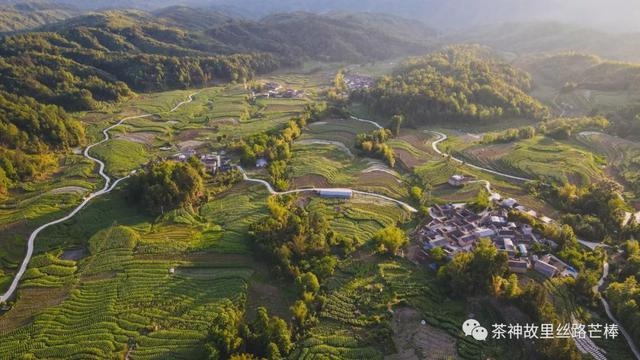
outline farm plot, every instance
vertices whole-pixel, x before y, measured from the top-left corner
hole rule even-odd
[[[329,221],[331,225],[331,229],[341,235],[356,239],[361,244],[368,241],[376,232],[384,227],[398,223],[403,223],[410,220],[410,214],[398,206],[387,203],[382,203],[378,204],[369,202],[360,201],[356,198],[348,201],[312,198],[306,208],[318,212],[326,217]]]
[[[19,317],[16,308],[3,316],[0,329],[3,340],[0,346],[0,358],[19,356],[51,359],[75,357],[80,358],[121,358],[129,349],[131,359],[165,358],[188,359],[204,356],[202,344],[207,335],[207,328],[221,303],[243,301],[248,281],[254,271],[250,268],[198,263],[183,259],[165,260],[149,258],[137,259],[133,256],[139,234],[130,228],[116,227],[99,232],[88,242],[93,254],[79,262],[58,260],[49,253],[35,258],[20,291],[61,285],[71,277],[77,284],[67,299],[51,307],[42,309],[32,322],[17,328],[2,326],[4,322],[10,323],[13,317]],[[170,267],[179,269],[174,275],[169,272]]]
[[[462,149],[455,149],[456,155],[474,164],[510,174],[559,183],[572,183],[580,185],[584,185],[603,178],[603,174],[600,165],[602,161],[590,152],[582,150],[568,144],[543,137],[537,137],[532,139],[510,144],[472,145]]]
[[[355,138],[357,134],[371,131],[376,128],[372,125],[367,123],[355,121],[347,119],[330,119],[330,120],[308,124],[308,128],[303,133],[301,139],[319,139],[340,142],[349,148],[353,149],[355,145]]]
[[[640,186],[637,185],[640,179],[640,144],[614,136],[602,133],[587,132],[576,135],[576,141],[587,149],[602,155],[607,159],[608,165],[606,170],[608,174],[618,179],[632,191],[637,198],[640,194]]]
[[[407,193],[400,175],[381,162],[377,160],[354,157],[351,151],[343,146],[339,146],[323,140],[303,140],[293,145],[294,153],[290,168],[296,187],[304,186],[309,187],[313,186],[318,187],[326,186],[333,187],[350,187],[355,189],[383,194],[399,198],[405,197]]]
[[[97,146],[92,149],[92,154],[106,163],[106,172],[111,175],[122,176],[138,168],[149,161],[151,157],[149,150],[145,145],[139,143],[117,139],[108,141]]]

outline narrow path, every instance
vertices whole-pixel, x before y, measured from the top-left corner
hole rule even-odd
[[[457,158],[452,155],[449,155],[451,159],[457,162],[478,170],[496,175],[507,178],[513,180],[525,182],[534,181],[533,179],[515,176],[475,165],[469,163]],[[438,147],[440,143],[448,139],[448,136],[440,132],[429,130],[425,130],[425,131],[433,133],[440,137],[436,141],[432,142],[432,147],[435,152],[443,157],[448,155],[441,151]]]
[[[374,121],[365,119],[358,118],[354,116],[349,117],[353,120],[357,121],[371,124],[377,128],[378,129],[383,129],[383,126],[382,126],[378,123]]]
[[[555,95],[555,96],[552,100],[553,104],[558,108],[562,110],[559,116],[560,117],[564,117],[567,111],[567,110],[565,106],[561,106],[561,105],[557,103],[557,100],[560,94],[561,93],[559,93]]]
[[[332,190],[332,188],[315,188],[295,189],[282,192],[275,191],[269,182],[261,179],[252,178],[248,177],[248,176],[242,167],[238,166],[238,169],[242,174],[245,181],[257,183],[262,185],[266,187],[269,193],[276,196],[283,195],[298,193],[311,192],[316,192],[324,190]],[[372,197],[380,199],[394,203],[400,206],[406,210],[415,213],[419,211],[407,203],[401,201],[384,195],[356,190],[349,189],[355,194]]]
[[[594,291],[600,295],[601,302],[604,308],[607,315],[612,322],[617,325],[620,331],[623,335],[630,349],[636,358],[640,360],[640,352],[636,346],[633,339],[628,332],[624,329],[622,325],[615,317],[608,302],[600,292],[600,289],[604,283],[609,273],[609,264],[605,259],[603,266],[603,274],[599,281],[593,288]]]
[[[125,121],[135,119],[149,117],[158,114],[146,114],[142,115],[127,117],[120,120],[117,123],[106,128],[102,132],[105,138],[97,142],[86,147],[83,153],[85,157],[91,160],[99,165],[98,174],[105,180],[105,184],[103,188],[89,195],[69,214],[61,218],[42,225],[32,232],[27,243],[27,251],[19,269],[14,278],[10,286],[4,294],[0,296],[0,303],[5,302],[10,299],[16,290],[21,279],[26,271],[33,254],[35,241],[40,232],[49,227],[67,221],[73,217],[88,204],[91,200],[95,198],[113,191],[118,184],[129,177],[130,175],[118,179],[111,183],[112,179],[104,172],[105,166],[104,162],[90,155],[90,150],[96,146],[102,144],[110,139],[109,131],[118,126],[122,125]],[[183,105],[192,102],[197,92],[188,96],[188,99],[179,103],[167,113],[174,112]]]

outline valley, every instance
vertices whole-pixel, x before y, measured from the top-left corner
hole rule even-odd
[[[372,12],[264,12],[263,3],[239,17],[234,6],[164,7],[150,3],[87,10],[87,4],[20,3],[1,5],[14,15],[0,17],[0,359],[567,359],[638,359],[639,330],[640,212],[638,177],[640,94],[633,50],[605,46],[600,33],[591,41],[576,42],[576,27],[556,25],[553,35],[539,24],[496,24],[451,31],[410,18]],[[499,324],[570,326],[570,335],[531,339],[513,328],[500,337]],[[465,331],[467,318],[487,328],[486,340]],[[515,41],[524,35],[532,41],[526,44]]]

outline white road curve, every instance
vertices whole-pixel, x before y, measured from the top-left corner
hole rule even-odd
[[[35,241],[38,235],[45,229],[51,226],[67,221],[73,217],[88,204],[91,200],[95,198],[113,191],[118,184],[130,176],[126,176],[118,179],[111,183],[111,178],[104,172],[105,166],[104,162],[90,155],[89,152],[92,148],[109,140],[110,138],[109,131],[116,127],[121,125],[128,120],[150,117],[155,114],[145,114],[142,115],[127,117],[120,120],[117,123],[106,128],[102,131],[104,138],[100,141],[86,147],[83,153],[85,157],[91,160],[99,165],[98,173],[105,180],[105,184],[103,188],[89,195],[73,210],[67,215],[61,218],[42,225],[32,232],[27,242],[27,251],[19,269],[14,278],[10,286],[4,294],[0,296],[0,303],[5,302],[12,297],[18,286],[20,281],[27,269],[29,263],[33,255]],[[188,96],[187,100],[181,102],[167,113],[174,112],[182,106],[193,101],[193,97],[197,92]]]
[[[257,183],[262,185],[266,187],[269,193],[277,196],[297,193],[312,192],[314,193],[325,190],[333,190],[330,188],[312,188],[296,189],[280,192],[274,190],[270,183],[262,179],[250,178],[246,173],[242,167],[238,166],[237,168],[242,174],[245,181]],[[384,195],[356,190],[349,189],[355,194],[381,199],[390,202],[394,203],[400,206],[404,209],[410,212],[415,213],[419,211],[407,203],[401,201]]]
[[[438,145],[442,142],[448,139],[448,136],[440,132],[428,130],[425,130],[440,136],[436,141],[432,142],[432,147],[435,152],[443,157],[448,156],[453,160],[457,162],[478,170],[496,175],[507,178],[513,180],[524,182],[534,181],[533,179],[515,176],[486,168],[471,164],[455,157],[451,155],[446,154],[439,149]]]
[[[383,126],[374,121],[369,120],[365,119],[358,118],[354,116],[349,117],[353,120],[370,124],[374,126],[378,129],[383,129]]]

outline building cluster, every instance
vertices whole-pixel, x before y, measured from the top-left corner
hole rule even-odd
[[[344,78],[344,82],[347,87],[350,91],[368,89],[374,86],[375,82],[372,78],[364,76],[352,74],[347,74]]]
[[[195,149],[186,149],[181,152],[174,154],[171,158],[176,161],[181,162],[185,162],[192,157],[198,157],[204,165],[205,171],[213,175],[217,174],[219,172],[225,172],[231,170],[233,166],[229,158],[225,157],[226,153],[223,151],[204,154],[199,154]]]
[[[538,256],[529,254],[531,247],[535,244],[554,244],[549,240],[543,239],[536,233],[530,225],[508,221],[508,211],[519,206],[513,199],[507,199],[502,201],[497,208],[477,214],[461,204],[434,205],[430,210],[432,221],[417,230],[415,236],[426,254],[433,248],[441,248],[449,259],[459,252],[470,252],[475,248],[479,240],[483,238],[490,239],[498,250],[506,252],[509,258],[508,262],[510,271],[520,273],[534,270],[547,277],[560,276],[577,276],[577,271],[553,255]]]
[[[305,96],[305,92],[303,90],[299,90],[288,88],[283,88],[280,84],[273,82],[266,82],[263,87],[264,90],[260,92],[252,92],[253,96],[257,98],[301,98]]]

